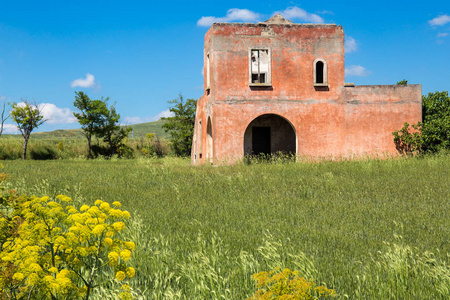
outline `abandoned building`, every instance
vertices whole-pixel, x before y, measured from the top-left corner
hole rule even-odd
[[[199,164],[207,162],[216,164],[229,163],[242,159],[245,155],[287,153],[311,157],[349,157],[367,155],[382,155],[396,153],[392,132],[401,128],[405,122],[414,123],[421,121],[421,85],[375,85],[357,86],[345,83],[345,36],[342,26],[323,24],[295,24],[278,14],[266,21],[258,24],[227,23],[214,23],[205,34],[204,55],[204,77],[205,93],[198,99],[192,150],[192,163]]]

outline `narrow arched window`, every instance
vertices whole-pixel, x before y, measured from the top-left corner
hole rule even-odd
[[[327,66],[326,62],[322,59],[316,59],[314,62],[314,85],[317,86],[323,86],[328,84],[327,79]]]
[[[324,65],[322,61],[318,61],[316,64],[316,83],[324,83],[323,73],[324,69]]]

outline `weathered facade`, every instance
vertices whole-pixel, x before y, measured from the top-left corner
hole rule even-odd
[[[256,24],[216,23],[206,32],[204,50],[204,74],[205,94],[198,100],[192,151],[192,162],[196,164],[208,162],[217,163],[232,163],[248,154],[273,154],[279,152],[294,153],[299,156],[330,157],[395,153],[392,132],[401,128],[404,122],[415,123],[421,120],[421,85],[356,86],[344,83],[345,77],[344,32],[341,26],[329,25],[295,24],[277,15],[265,22]]]

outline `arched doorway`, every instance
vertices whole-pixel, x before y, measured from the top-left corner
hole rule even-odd
[[[212,128],[211,119],[212,118],[208,117],[207,126],[207,138],[206,143],[207,147],[206,152],[207,150],[207,160],[210,162],[212,162],[213,158],[213,145]]]
[[[254,119],[248,126],[244,135],[244,155],[256,155],[263,154],[268,155],[280,153],[291,154],[296,154],[296,134],[292,125],[284,118],[275,114],[265,114]]]

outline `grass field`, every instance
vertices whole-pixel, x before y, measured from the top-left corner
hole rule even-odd
[[[135,294],[150,299],[245,299],[255,292],[251,274],[278,266],[299,270],[305,275],[336,290],[339,298],[362,299],[448,299],[450,295],[450,157],[443,155],[423,158],[307,163],[271,163],[214,167],[210,166],[192,167],[187,160],[175,158],[156,159],[108,160],[2,161],[5,172],[10,174],[9,184],[23,193],[54,196],[63,193],[80,202],[92,204],[94,200],[119,201],[132,213],[132,228],[127,234],[136,241],[138,249],[133,258],[137,271],[133,287]]]

